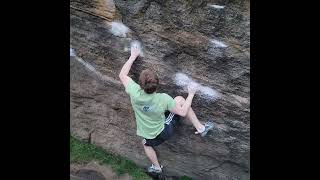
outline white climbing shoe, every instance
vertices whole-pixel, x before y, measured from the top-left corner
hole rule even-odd
[[[213,129],[214,127],[214,123],[210,121],[208,121],[204,124],[205,128],[203,132],[195,132],[195,134],[199,134],[203,137],[206,136],[207,132],[208,134],[208,131]]]
[[[162,173],[162,169],[163,167],[164,166],[160,165],[160,169],[156,168],[153,164],[149,167],[148,168],[148,172],[151,173]]]

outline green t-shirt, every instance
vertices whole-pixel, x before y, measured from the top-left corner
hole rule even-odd
[[[143,89],[136,83],[130,78],[129,82],[125,88],[126,93],[128,93],[130,97],[132,106],[135,113],[136,122],[137,126],[137,135],[143,137],[147,139],[154,139],[157,135],[161,133],[164,128],[164,124],[165,118],[164,112],[167,110],[171,110],[175,105],[175,101],[172,97],[165,93],[157,93],[149,94],[145,93]]]

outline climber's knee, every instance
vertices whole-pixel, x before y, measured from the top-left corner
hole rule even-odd
[[[151,144],[150,140],[144,139],[143,138],[142,143],[143,147],[145,148],[152,147],[152,142]],[[151,140],[151,141],[152,141],[153,140]]]
[[[182,96],[178,96],[173,99],[177,102],[176,103],[182,106],[184,104],[185,100]]]

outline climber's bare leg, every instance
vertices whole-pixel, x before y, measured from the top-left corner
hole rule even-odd
[[[186,118],[189,119],[189,120],[197,130],[198,132],[202,132],[205,128],[203,124],[201,124],[196,115],[191,107],[190,106],[189,110],[186,115]],[[185,102],[185,100],[182,96],[178,96],[174,98],[174,99],[179,106],[180,104],[181,108]]]
[[[143,145],[144,147],[145,152],[147,156],[152,163],[156,168],[160,168],[160,164],[159,164],[155,150],[150,146],[147,146]]]

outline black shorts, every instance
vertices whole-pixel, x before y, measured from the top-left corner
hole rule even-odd
[[[165,125],[164,129],[156,138],[152,139],[143,139],[143,144],[147,146],[157,146],[159,145],[168,139],[172,136],[174,132],[174,128],[176,127],[177,123],[177,122],[180,118],[181,117],[177,115],[168,111],[164,113],[166,114],[165,115],[166,119],[164,123]]]

